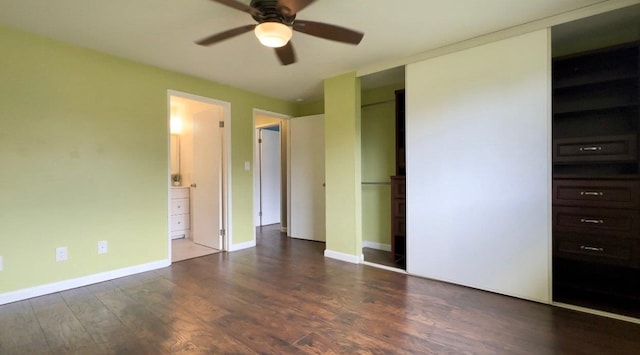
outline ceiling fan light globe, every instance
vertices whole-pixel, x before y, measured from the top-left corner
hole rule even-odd
[[[263,45],[268,47],[275,48],[283,47],[288,43],[291,38],[293,33],[290,27],[281,23],[275,22],[265,22],[255,26],[254,32],[256,36]]]

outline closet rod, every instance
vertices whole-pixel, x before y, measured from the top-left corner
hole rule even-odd
[[[390,182],[361,182],[362,185],[390,185]]]

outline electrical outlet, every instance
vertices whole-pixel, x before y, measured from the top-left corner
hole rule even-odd
[[[3,271],[3,256],[0,256],[0,271]]]
[[[59,247],[57,248],[56,249],[56,261],[61,262],[59,261],[64,261],[68,259],[68,251],[67,247]]]
[[[99,241],[98,244],[98,254],[106,254],[108,251],[108,245],[107,241]]]

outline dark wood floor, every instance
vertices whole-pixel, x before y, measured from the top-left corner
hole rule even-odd
[[[395,262],[391,252],[387,251],[379,250],[371,248],[366,248],[366,246],[363,250],[364,260],[371,263],[399,269],[406,269],[405,266],[399,263]]]
[[[344,354],[366,353],[387,354],[450,353],[567,354],[640,354],[640,325],[600,317],[409,276],[362,265],[354,265],[324,258],[322,243],[287,239],[271,228],[260,235],[257,248],[233,253],[222,253],[179,262],[168,268],[6,305],[0,307],[0,354],[159,354],[182,353],[219,354],[287,353]]]

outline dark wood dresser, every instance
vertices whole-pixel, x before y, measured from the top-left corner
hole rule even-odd
[[[406,248],[406,187],[405,176],[391,176],[391,213],[392,217],[391,222],[391,236],[392,256],[395,263],[401,266],[405,264]]]
[[[395,127],[396,175],[391,177],[391,239],[392,257],[395,264],[404,268],[406,265],[406,187],[405,144],[405,90],[399,90],[395,92]]]
[[[638,149],[640,85],[640,57],[638,43],[631,43],[553,59],[553,145],[552,149],[553,169],[552,197],[553,231],[553,301],[572,304],[640,318],[640,178]]]

